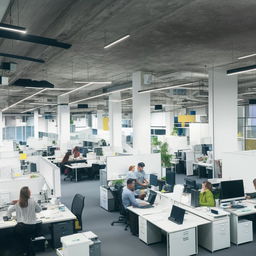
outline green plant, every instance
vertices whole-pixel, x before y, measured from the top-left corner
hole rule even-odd
[[[113,180],[112,183],[114,186],[117,185],[122,185],[123,184],[125,180],[124,179],[120,179],[118,180]]]
[[[171,165],[172,156],[173,155],[169,154],[168,149],[169,145],[168,147],[168,143],[164,142],[166,143],[161,143],[160,148],[161,158],[162,166],[165,167],[170,167]]]
[[[172,132],[171,135],[176,136],[178,135],[178,128],[176,127],[174,127]]]

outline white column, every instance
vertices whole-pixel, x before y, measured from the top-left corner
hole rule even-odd
[[[38,140],[39,134],[39,123],[38,110],[35,110],[34,113],[33,124],[34,122],[34,138],[37,138]]]
[[[114,152],[123,152],[122,147],[122,116],[121,101],[120,103],[121,97],[121,93],[119,92],[115,92],[117,93],[112,93],[109,97],[109,118],[110,138],[110,144]]]
[[[4,141],[3,140],[3,126],[4,128],[3,118],[2,111],[0,111],[0,142]]]
[[[175,108],[171,105],[173,105],[173,100],[167,100],[167,106],[165,108],[165,112],[166,110],[165,114],[166,130],[166,135],[169,136],[170,136],[172,131],[173,131],[174,123],[174,111],[171,111]]]
[[[134,154],[147,154],[151,153],[151,141],[150,120],[150,93],[139,94],[138,91],[142,89],[143,81],[143,73],[140,71],[133,73],[132,79],[133,91],[133,144]]]
[[[67,96],[59,96],[58,98],[57,117],[57,122],[58,130],[57,128],[58,134],[58,138],[60,149],[63,152],[67,150],[68,143],[70,140],[70,107],[68,103],[69,101],[69,97]]]
[[[225,69],[212,68],[209,72],[209,119],[210,131],[212,139],[213,147],[213,157],[215,160],[222,159],[222,152],[228,152],[237,151],[238,149],[237,135],[238,117],[237,103],[238,87],[238,80],[236,75],[231,76],[227,76]]]
[[[97,113],[97,128],[98,130],[102,130],[103,128],[103,110],[98,110]]]

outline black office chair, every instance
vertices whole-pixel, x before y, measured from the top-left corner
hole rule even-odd
[[[76,194],[73,199],[71,208],[71,212],[75,215],[77,219],[76,218],[74,230],[77,231],[81,231],[83,229],[82,224],[82,215],[84,207],[84,202],[85,198],[84,196],[80,194]]]
[[[128,219],[129,219],[128,216],[128,212],[126,208],[124,206],[122,200],[122,196],[123,188],[121,185],[118,189],[117,193],[117,197],[119,208],[120,215],[117,221],[113,221],[111,224],[111,226],[114,226],[114,224],[125,224],[125,230],[127,230],[129,226]]]

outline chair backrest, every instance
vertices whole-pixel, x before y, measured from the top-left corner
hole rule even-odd
[[[81,227],[82,227],[82,214],[84,206],[84,202],[85,198],[84,196],[80,194],[76,194],[73,199],[71,208],[71,212],[76,216],[79,222]]]
[[[123,186],[120,186],[117,192],[117,197],[119,209],[120,214],[124,216],[126,216],[126,210],[123,204],[122,199]]]

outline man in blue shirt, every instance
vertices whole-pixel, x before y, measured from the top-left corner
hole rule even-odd
[[[143,162],[139,162],[141,163],[138,163],[137,167],[137,171],[135,172],[136,180],[136,189],[143,189],[148,188],[146,187],[150,184],[149,183],[146,179],[146,175],[144,170],[145,164]]]
[[[135,187],[135,183],[134,179],[128,179],[127,182],[127,187],[124,188],[122,194],[122,202],[125,208],[130,207],[128,206],[138,207],[142,207],[148,204],[147,202],[142,202],[144,201],[139,202],[136,200],[136,196],[134,192]]]

